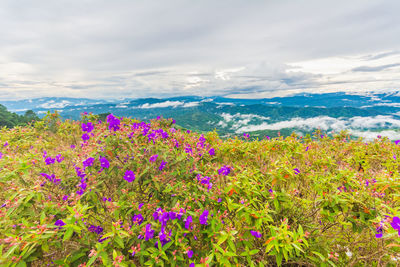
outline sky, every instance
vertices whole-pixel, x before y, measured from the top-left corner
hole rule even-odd
[[[298,1],[224,0],[180,1],[130,0],[96,1],[86,0],[1,0],[0,8],[0,100],[14,100],[49,96],[115,99],[121,98],[162,97],[189,95],[234,97],[239,98],[266,98],[301,93],[388,91],[400,91],[400,0],[374,1],[356,0],[316,1],[310,0]]]

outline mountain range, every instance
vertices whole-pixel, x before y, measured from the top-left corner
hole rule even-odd
[[[83,112],[91,112],[95,114],[113,113],[115,115],[136,118],[142,120],[149,120],[158,116],[162,116],[166,118],[174,118],[179,126],[202,132],[215,130],[222,136],[242,135],[244,133],[249,133],[254,137],[262,138],[266,136],[288,135],[294,132],[299,135],[304,135],[319,129],[325,133],[337,133],[345,129],[352,135],[371,139],[379,135],[388,137],[392,139],[400,139],[400,93],[383,93],[351,94],[338,92],[340,93],[308,94],[299,94],[291,96],[262,99],[236,99],[220,97],[206,97],[188,96],[159,99],[155,98],[103,100],[101,99],[48,97],[33,99],[0,102],[10,110],[19,114],[23,114],[28,110],[32,110],[40,116],[44,116],[48,110],[57,110],[64,119],[78,119]]]

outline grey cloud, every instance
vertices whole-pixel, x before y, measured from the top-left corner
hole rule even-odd
[[[0,69],[3,85],[0,89],[0,99],[27,98],[34,96],[53,96],[134,97],[186,95],[221,95],[246,93],[281,92],[300,89],[315,88],[334,81],[322,80],[326,76],[297,71],[287,63],[336,56],[349,56],[360,53],[370,55],[369,60],[389,57],[396,54],[387,51],[395,51],[400,42],[400,19],[397,13],[400,8],[400,1],[367,2],[363,0],[331,2],[312,0],[306,2],[233,0],[229,1],[185,1],[181,0],[161,1],[51,0],[30,1],[3,0],[0,4]],[[226,72],[228,79],[224,80],[215,77],[216,71],[244,68],[240,71]],[[395,79],[392,83],[399,84]]]
[[[386,69],[400,66],[400,63],[396,63],[394,64],[389,64],[377,66],[362,66],[355,68],[352,69],[352,71],[357,72],[372,72],[381,71]]]

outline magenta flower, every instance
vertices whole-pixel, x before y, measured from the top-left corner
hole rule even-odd
[[[194,253],[192,250],[188,250],[187,253],[188,258],[192,258]]]
[[[262,236],[263,235],[259,232],[255,231],[250,231],[253,236],[257,238],[261,238]]]
[[[50,157],[47,157],[45,160],[46,165],[50,165],[55,163],[55,159]]]
[[[94,163],[94,158],[92,157],[91,157],[87,158],[87,159],[83,161],[83,166],[84,168],[92,166]]]
[[[166,161],[162,161],[159,167],[159,169],[161,172],[166,165],[168,163]]]
[[[59,162],[59,163],[63,161],[64,159],[65,158],[60,155],[62,154],[60,154],[56,155],[56,157],[57,162]]]
[[[57,220],[55,223],[56,226],[60,226],[58,227],[61,228],[66,224],[61,220]]]
[[[154,231],[155,230],[151,229],[151,224],[147,224],[145,230],[146,228],[145,235],[145,240],[148,241],[148,240],[153,238],[154,236]]]
[[[90,138],[90,136],[86,133],[85,132],[82,136],[82,140],[85,141],[89,140]]]
[[[143,223],[144,219],[141,213],[138,214],[133,216],[132,215],[132,220],[133,224],[135,224],[139,225]]]
[[[86,123],[87,124],[83,123],[82,124],[82,131],[89,133],[94,129],[94,127],[92,123],[90,122]]]
[[[380,226],[376,228],[377,234],[375,234],[376,238],[382,238],[383,234],[383,231],[382,226]]]
[[[100,226],[90,225],[88,229],[89,231],[97,234],[101,234],[103,232],[103,228]]]
[[[391,224],[391,225],[393,228],[394,229],[398,231],[399,237],[400,235],[400,218],[398,217],[393,217]]]
[[[229,166],[224,165],[224,166],[219,169],[218,171],[219,175],[228,175],[230,173],[231,169]]]
[[[99,160],[100,162],[101,167],[104,168],[109,168],[110,166],[109,161],[104,157],[100,156]]]
[[[400,140],[396,140],[395,143],[397,146],[400,142]]]
[[[155,155],[153,155],[149,158],[149,162],[155,162],[157,160],[158,156],[156,153]]]
[[[107,121],[109,124],[109,129],[115,131],[119,129],[120,129],[120,120],[112,114],[109,114],[107,117]]]
[[[208,152],[210,156],[214,156],[215,154],[215,149],[213,148],[211,148]]]
[[[207,223],[209,212],[208,210],[204,210],[202,214],[201,214],[199,218],[200,224],[207,225]]]
[[[129,183],[134,181],[135,179],[135,175],[133,171],[129,170],[128,169],[125,173],[124,178],[128,183],[129,181]]]

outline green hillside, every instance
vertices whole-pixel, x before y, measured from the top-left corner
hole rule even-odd
[[[293,136],[250,141],[244,138],[221,139],[216,132],[198,133],[176,127],[172,119],[155,119],[148,123],[110,115],[101,117],[89,114],[78,121],[61,121],[57,114],[48,114],[44,119],[32,125],[0,129],[0,224],[0,266],[289,266],[397,266],[400,260],[400,146],[384,138],[369,142],[353,140],[344,133],[330,138],[316,132],[312,137],[300,138]],[[194,114],[190,119],[194,130],[202,117]]]

